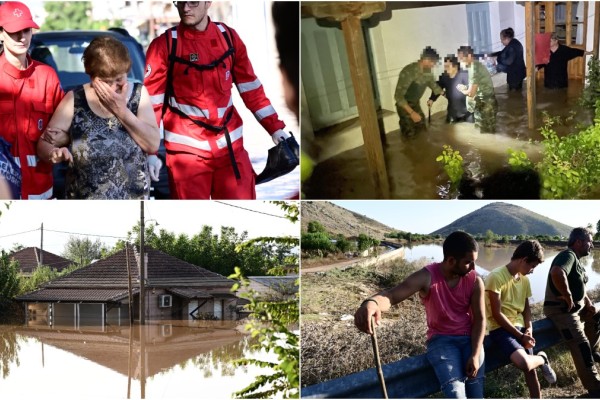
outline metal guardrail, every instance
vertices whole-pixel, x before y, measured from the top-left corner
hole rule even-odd
[[[382,367],[389,398],[422,398],[440,391],[440,387],[436,375],[424,354],[388,364]],[[318,384],[301,388],[301,398],[382,398],[381,389],[375,368],[370,369]],[[533,327],[534,336],[536,340],[535,352],[551,347],[562,342],[560,335],[549,319],[545,318],[534,322]],[[508,355],[500,354],[493,346],[488,337],[484,341],[486,373],[510,363]],[[379,345],[385,346],[385,343]]]

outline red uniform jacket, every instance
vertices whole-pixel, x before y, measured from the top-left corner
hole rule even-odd
[[[152,41],[146,55],[147,68],[144,83],[149,92],[159,125],[161,119],[163,103],[165,99],[169,53],[172,47],[170,34],[177,35],[177,56],[199,64],[209,64],[221,57],[228,47],[222,32],[223,28],[230,36],[235,52],[233,57],[235,64],[232,71],[232,57],[228,57],[216,68],[200,71],[181,63],[175,63],[173,71],[173,86],[175,97],[171,99],[171,104],[191,117],[212,125],[219,126],[223,124],[228,111],[233,107],[231,90],[234,82],[246,106],[269,134],[285,127],[266,96],[261,83],[254,72],[244,44],[238,34],[232,29],[228,29],[222,24],[209,21],[206,31],[199,31],[180,25],[174,30],[170,30]],[[224,131],[216,133],[201,127],[167,109],[163,118],[165,146],[168,150],[197,154],[203,157],[210,158],[226,156],[228,152]],[[232,116],[227,126],[231,139],[234,152],[243,148],[243,127],[241,118],[234,107]],[[168,49],[166,36],[170,38]]]
[[[0,134],[11,146],[11,152],[20,166],[22,175],[21,194],[22,199],[46,199],[51,197],[53,184],[52,171],[52,165],[38,159],[36,150],[37,142],[45,129],[54,111],[64,96],[57,74],[51,67],[33,60],[28,56],[29,65],[26,70],[20,70],[11,65],[2,53],[0,57]]]

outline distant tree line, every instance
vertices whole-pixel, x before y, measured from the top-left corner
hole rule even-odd
[[[438,234],[435,235],[406,232],[399,231],[397,232],[386,233],[384,236],[387,238],[393,238],[401,240],[402,239],[406,240],[410,242],[415,241],[429,241],[442,239],[442,235]]]
[[[308,223],[307,232],[301,234],[301,244],[302,250],[305,254],[323,257],[328,255],[338,253],[346,253],[350,251],[357,251],[361,252],[379,245],[380,241],[372,237],[365,233],[359,233],[355,241],[350,240],[341,234],[335,235],[327,232],[323,225],[316,221],[312,221]]]

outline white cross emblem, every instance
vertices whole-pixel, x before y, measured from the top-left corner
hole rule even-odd
[[[16,8],[13,13],[13,15],[14,15],[18,18],[19,18],[23,15],[23,11],[20,9]]]

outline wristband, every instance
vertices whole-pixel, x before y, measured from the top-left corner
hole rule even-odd
[[[365,305],[368,302],[373,302],[378,306],[379,306],[377,301],[375,299],[371,298],[365,300],[361,303],[361,307]]]

